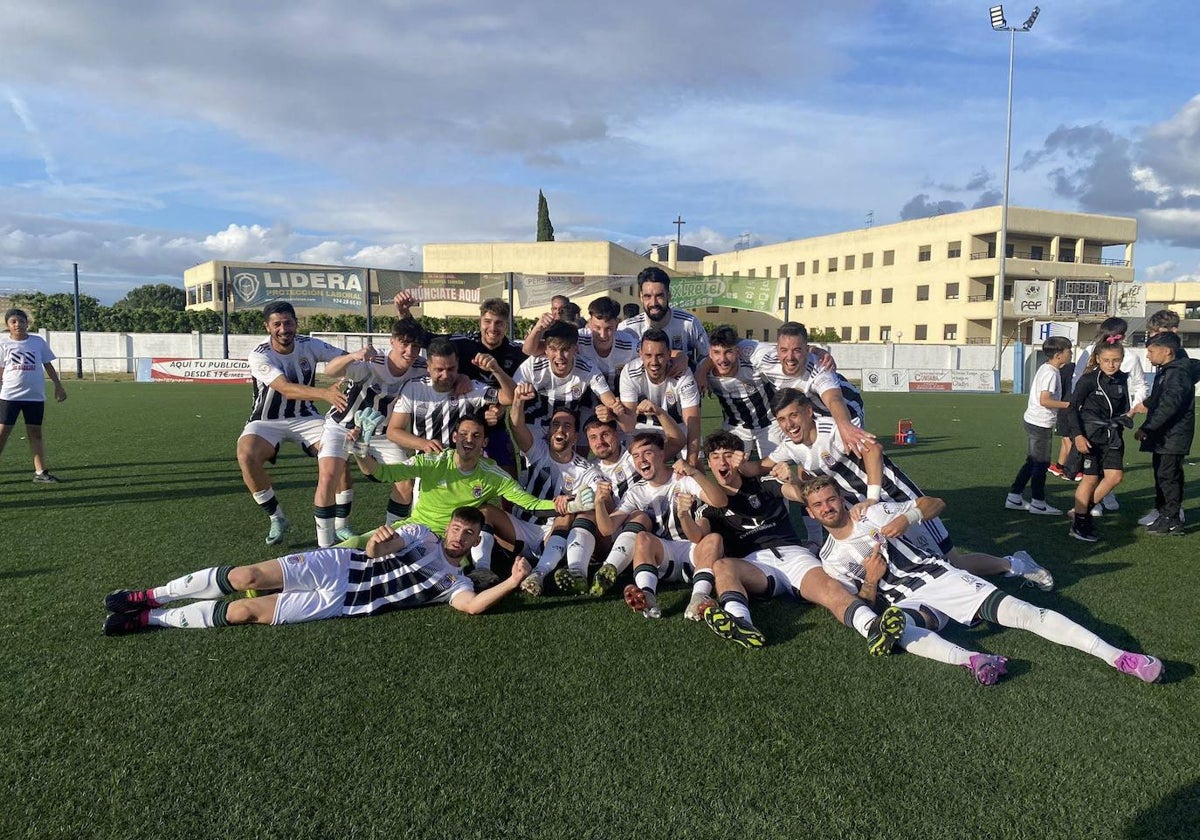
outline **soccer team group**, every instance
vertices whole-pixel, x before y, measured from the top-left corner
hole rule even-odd
[[[611,297],[591,301],[584,326],[567,298],[558,296],[520,344],[508,338],[509,305],[498,298],[482,303],[478,333],[431,337],[410,314],[411,296],[396,295],[398,315],[386,354],[370,346],[351,353],[297,333],[295,312],[285,301],[263,310],[268,339],[249,355],[256,401],[236,448],[244,482],[269,519],[268,545],[282,544],[291,528],[265,469],[285,441],[297,442],[319,460],[314,509],[318,548],[251,565],[210,567],[148,589],[117,590],[106,597],[106,635],[120,635],[158,628],[292,623],[435,604],[480,614],[517,590],[535,597],[548,590],[601,597],[624,578],[624,603],[645,618],[660,619],[659,584],[691,585],[685,618],[706,623],[717,635],[751,649],[767,643],[750,614],[754,600],[795,596],[819,605],[867,640],[867,653],[881,656],[898,649],[966,669],[980,684],[991,685],[1006,673],[1005,657],[967,649],[938,634],[951,620],[968,626],[982,620],[1022,629],[1096,656],[1119,671],[1153,683],[1163,674],[1158,658],[1117,648],[1058,612],[1033,606],[984,580],[999,575],[1049,591],[1054,578],[1023,550],[1004,557],[957,549],[939,517],[946,502],[923,493],[865,428],[861,395],[797,322],[783,324],[774,345],[741,338],[729,325],[707,333],[694,315],[670,306],[670,278],[653,266],[638,275],[641,311],[626,314]],[[1192,422],[1192,370],[1169,323],[1150,340],[1150,360],[1160,366],[1153,392],[1131,398],[1119,333],[1107,322],[1068,399],[1061,370],[1072,354],[1063,339],[1048,339],[1024,419],[1030,448],[1004,506],[1041,513],[1055,423],[1078,451],[1079,471],[1072,535],[1095,540],[1092,515],[1120,480],[1121,427],[1132,411],[1149,411],[1137,437],[1155,454],[1158,532],[1181,533],[1182,459],[1153,448]],[[361,537],[349,525],[354,490],[351,458],[361,473],[391,486],[385,524]],[[701,438],[700,400],[714,394],[723,411],[723,428]],[[1052,467],[1071,478],[1075,467],[1064,451]],[[789,502],[804,512],[804,527],[793,526]],[[336,385],[315,386],[319,363]],[[312,401],[331,405],[322,417]]]

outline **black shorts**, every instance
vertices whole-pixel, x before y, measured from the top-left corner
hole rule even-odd
[[[1124,446],[1122,441],[1120,446],[1116,448],[1110,446],[1102,447],[1094,443],[1089,442],[1091,449],[1091,453],[1081,453],[1081,463],[1080,470],[1084,475],[1093,476],[1102,476],[1105,470],[1112,470],[1123,471]]]
[[[41,426],[43,422],[45,401],[0,400],[0,425],[7,426],[15,425],[19,416],[23,415],[27,426]]]

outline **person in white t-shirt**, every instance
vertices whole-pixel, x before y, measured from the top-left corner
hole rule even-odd
[[[1005,508],[1026,511],[1032,514],[1058,515],[1063,512],[1047,504],[1045,498],[1046,475],[1050,464],[1054,428],[1058,410],[1069,407],[1069,401],[1064,399],[1060,371],[1071,360],[1072,348],[1070,339],[1062,336],[1053,336],[1045,340],[1042,350],[1048,360],[1038,368],[1029,391],[1028,406],[1022,418],[1028,441],[1026,459],[1010,486],[1005,503]],[[1027,483],[1030,487],[1032,500],[1027,503],[1022,496]]]
[[[28,334],[29,317],[22,309],[13,308],[6,311],[4,318],[8,336],[0,339],[0,451],[1,454],[19,417],[24,416],[27,435],[32,452],[35,474],[33,479],[34,483],[57,483],[58,479],[46,470],[44,440],[42,432],[45,402],[45,375],[54,383],[56,401],[61,402],[68,398],[53,363],[56,356],[42,337]]]

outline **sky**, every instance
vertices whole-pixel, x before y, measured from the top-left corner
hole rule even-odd
[[[676,215],[683,217],[682,241],[715,252],[1001,203],[1010,35],[990,29],[987,3],[956,0],[798,0],[566,3],[556,0],[390,0],[205,3],[59,0],[7,8],[0,38],[6,66],[0,89],[0,290],[70,291],[72,263],[80,264],[81,291],[111,304],[137,285],[165,282],[182,287],[183,270],[206,260],[284,260],[420,270],[423,243],[534,240],[538,189],[545,191],[558,240],[610,240],[638,252],[674,236]],[[1047,0],[1031,32],[1016,34],[1011,205],[1137,217],[1136,275],[1140,280],[1200,280],[1200,19],[1186,3]],[[1009,22],[1020,25],[1033,5],[1006,5]]]

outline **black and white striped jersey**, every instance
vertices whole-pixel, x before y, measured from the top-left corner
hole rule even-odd
[[[278,420],[321,415],[310,400],[290,400],[270,387],[270,383],[282,376],[291,383],[313,388],[318,363],[330,361],[346,352],[319,339],[298,335],[294,339],[293,352],[282,355],[273,349],[270,340],[261,344],[248,354],[248,361],[253,378],[253,400],[250,420]]]
[[[591,333],[585,328],[579,331],[579,356],[589,363],[592,367],[602,373],[611,390],[616,391],[618,386],[618,376],[621,369],[632,361],[638,358],[637,348],[639,341],[638,335],[628,330],[617,330],[614,334],[612,347],[607,356],[600,356],[595,349]]]
[[[358,361],[351,364],[344,376],[352,382],[346,393],[347,406],[344,412],[332,407],[327,414],[328,418],[348,429],[354,427],[355,412],[370,407],[387,417],[393,404],[406,383],[427,376],[427,364],[423,357],[416,357],[406,371],[400,374],[393,374],[385,354],[370,361]],[[378,431],[382,435],[384,431],[382,424]]]
[[[579,488],[593,486],[600,478],[600,474],[587,459],[573,453],[570,461],[558,462],[552,457],[547,441],[539,436],[534,441],[529,451],[524,453],[527,465],[519,477],[520,484],[529,494],[544,499],[553,499],[560,495],[574,495]],[[513,514],[528,521],[543,521],[545,516],[536,517],[519,506],[514,505]]]
[[[832,389],[839,389],[851,418],[863,422],[864,408],[862,395],[856,387],[837,372],[820,370],[818,357],[811,353],[797,375],[789,376],[784,372],[774,344],[743,339],[739,344],[742,357],[748,359],[769,386],[769,393],[773,397],[775,392],[784,388],[793,388],[801,391],[812,401],[815,413],[829,417],[830,411],[820,395]]]
[[[526,422],[531,428],[547,426],[554,411],[564,407],[578,416],[582,407],[589,407],[598,402],[600,396],[612,392],[603,375],[588,362],[576,355],[574,367],[566,376],[560,377],[555,374],[548,359],[544,357],[530,357],[522,364],[513,378],[515,383],[529,382],[533,385],[537,398],[527,402],[525,412]]]
[[[865,500],[868,486],[866,469],[862,461],[848,453],[836,425],[831,418],[820,418],[816,420],[817,434],[812,444],[808,445],[785,440],[769,456],[775,463],[795,463],[808,473],[828,476],[836,482],[843,495],[860,501]],[[885,455],[883,461],[881,498],[888,501],[914,501],[924,495],[918,486]]]
[[[346,616],[371,615],[391,610],[417,607],[432,604],[448,603],[461,592],[473,592],[473,584],[444,554],[441,546],[430,530],[423,525],[412,523],[399,528],[398,532],[407,539],[405,546],[400,552],[373,559],[361,551],[342,549],[326,549],[348,552],[348,587],[344,597],[342,612]]]
[[[429,375],[405,383],[394,405],[393,413],[411,415],[411,433],[418,437],[438,441],[446,447],[451,446],[451,437],[458,419],[464,415],[474,413],[498,401],[497,389],[477,383],[471,391],[461,396],[456,396],[451,392],[440,392],[435,390]]]
[[[672,473],[667,482],[656,486],[645,480],[630,486],[618,505],[617,511],[628,514],[642,512],[651,519],[651,532],[660,538],[688,542],[687,538],[682,529],[675,503],[676,496],[689,493],[695,497],[691,508],[694,516],[701,503],[701,488],[693,478]]]
[[[661,383],[652,383],[640,358],[625,366],[620,375],[619,397],[621,401],[635,409],[642,400],[646,399],[666,409],[667,413],[678,423],[683,424],[683,410],[689,408],[698,408],[700,404],[699,392],[693,374],[688,370],[678,377],[666,376]],[[656,415],[638,415],[638,428],[662,428]]]
[[[644,479],[635,467],[632,456],[626,448],[621,454],[616,461],[610,464],[604,462],[597,458],[592,458],[590,462],[600,473],[603,479],[608,481],[612,486],[614,502],[619,504],[625,493],[631,485],[642,482]]]
[[[708,354],[709,346],[708,336],[699,318],[687,311],[670,307],[669,316],[664,324],[656,324],[650,321],[644,311],[619,323],[619,330],[631,330],[640,339],[644,332],[653,328],[663,329],[670,337],[672,350],[681,350],[691,361],[693,366]]]
[[[770,408],[770,387],[763,377],[747,359],[739,358],[738,367],[733,376],[719,376],[714,372],[709,375],[708,384],[711,391],[717,398],[722,409],[726,428],[739,428],[753,433],[770,427],[773,420]]]
[[[897,517],[916,506],[914,502],[885,502],[869,507],[864,518],[854,521],[851,535],[839,540],[829,534],[820,551],[820,559],[827,574],[858,591],[865,578],[864,559],[879,545],[888,569],[878,584],[878,593],[891,604],[914,596],[926,583],[956,570],[942,559],[926,554],[904,538],[884,538],[879,530]]]

